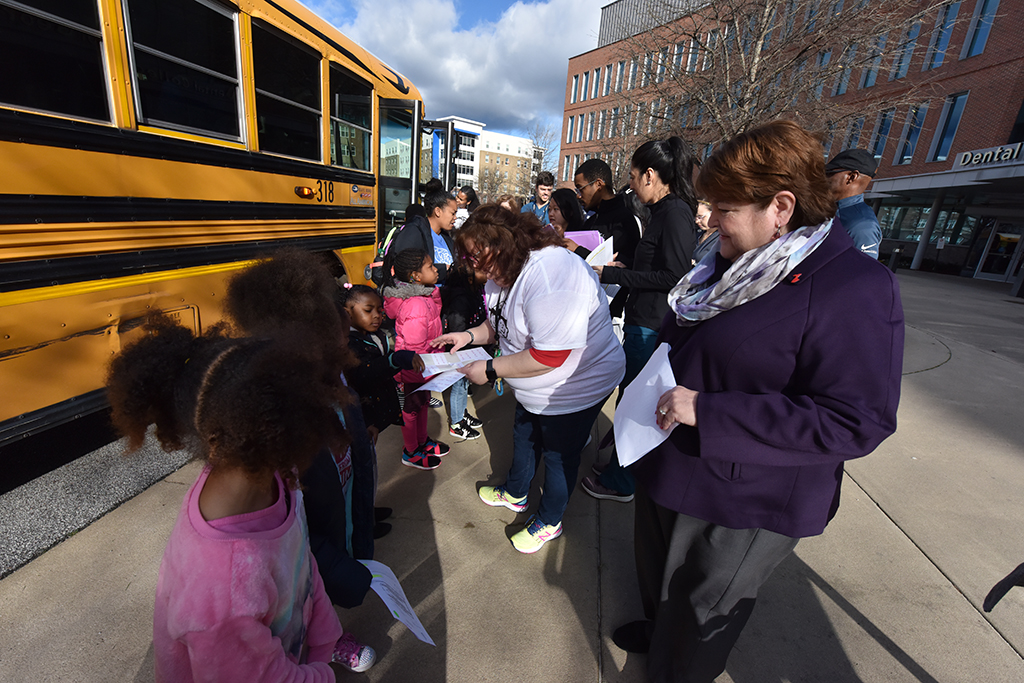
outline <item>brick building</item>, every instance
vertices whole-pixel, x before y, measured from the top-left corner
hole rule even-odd
[[[849,69],[816,89],[820,104],[865,112],[826,132],[826,156],[852,146],[870,149],[879,161],[878,175],[865,197],[878,214],[883,230],[882,259],[898,249],[908,265],[1019,284],[1024,251],[1020,240],[1024,227],[1024,50],[1024,3],[1007,0],[969,0],[934,2],[906,3],[908,12],[925,12],[917,21],[893,35],[880,34],[875,42],[890,45],[874,62]],[[653,86],[667,69],[700,69],[707,56],[679,41],[637,56],[635,35],[655,35],[659,29],[623,19],[632,15],[653,16],[644,6],[661,6],[657,0],[619,0],[604,7],[598,48],[569,59],[558,180],[568,182],[581,162],[596,155],[610,162],[618,183],[625,184],[631,152],[646,139],[665,136],[670,131],[694,142],[702,131],[701,112],[672,111],[663,90]],[[828,8],[839,18],[843,2],[804,2],[795,22],[812,31],[812,8]],[[688,0],[677,5],[683,8],[670,22],[690,21],[710,3]],[[704,136],[697,153],[708,154],[713,144]],[[798,101],[790,111],[779,109],[779,116],[790,116],[802,105]],[[702,45],[714,44],[716,36],[708,35]]]

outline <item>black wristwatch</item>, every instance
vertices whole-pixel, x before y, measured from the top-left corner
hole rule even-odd
[[[489,382],[496,382],[498,378],[493,366],[493,358],[486,361],[486,377]]]

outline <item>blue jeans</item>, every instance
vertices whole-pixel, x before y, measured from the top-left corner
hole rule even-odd
[[[624,333],[623,348],[626,359],[625,372],[620,388],[617,402],[621,400],[626,387],[639,373],[653,354],[658,332],[651,329],[634,325],[626,325],[622,328]],[[635,490],[635,480],[631,471],[619,464],[616,451],[613,451],[609,464],[598,478],[598,483],[605,487],[626,495],[633,494]]]
[[[561,415],[538,415],[529,412],[517,401],[513,429],[513,461],[504,487],[510,496],[517,499],[527,496],[531,483],[543,459],[545,469],[545,481],[537,518],[546,525],[556,525],[560,523],[568,503],[569,497],[576,484],[581,452],[585,446],[592,427],[605,401],[603,400],[594,406],[573,413]]]
[[[462,378],[450,387],[448,399],[448,407],[450,424],[454,425],[460,422],[464,419],[468,400],[468,392],[469,382],[468,378]]]

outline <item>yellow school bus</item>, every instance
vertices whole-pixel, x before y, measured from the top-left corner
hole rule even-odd
[[[105,367],[149,310],[162,309],[198,331],[219,320],[226,279],[255,258],[287,244],[321,253],[354,282],[362,282],[383,217],[408,205],[415,197],[422,101],[414,85],[294,0],[0,0],[0,199],[0,445],[103,407]]]

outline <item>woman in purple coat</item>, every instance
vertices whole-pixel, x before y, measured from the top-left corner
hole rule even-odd
[[[669,294],[670,309],[657,341],[670,344],[669,358],[678,386],[658,399],[658,425],[672,431],[669,439],[633,466],[638,483],[635,528],[636,564],[646,619],[617,628],[612,639],[629,652],[647,652],[650,681],[709,682],[724,671],[727,658],[752,610],[758,589],[802,537],[820,534],[838,507],[844,461],[871,453],[895,428],[902,364],[903,316],[896,280],[888,269],[858,251],[844,230],[831,228],[835,209],[824,174],[822,148],[817,138],[791,122],[777,121],[739,135],[714,152],[701,168],[697,189],[712,202],[710,224],[720,232],[719,253],[691,270]]]

